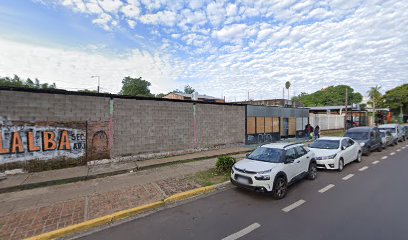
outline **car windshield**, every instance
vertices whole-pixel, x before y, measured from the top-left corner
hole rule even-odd
[[[387,130],[391,132],[391,133],[395,133],[396,132],[396,128],[379,128],[382,130]]]
[[[281,163],[282,161],[282,155],[283,151],[282,149],[268,148],[264,147],[260,147],[256,149],[246,158],[252,160],[269,162],[274,163]]]
[[[309,145],[309,148],[328,149],[338,149],[339,147],[339,140],[327,140],[321,139],[323,140],[317,140],[313,142],[313,143]]]
[[[355,140],[361,140],[368,139],[368,132],[347,132],[345,136],[351,138]]]

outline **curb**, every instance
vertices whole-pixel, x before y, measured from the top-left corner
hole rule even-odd
[[[246,153],[252,151],[252,148],[247,151],[239,151],[226,154],[210,155],[211,156],[200,157],[189,159],[165,163],[161,163],[155,164],[148,166],[119,170],[110,172],[102,173],[91,175],[87,175],[69,178],[53,180],[46,181],[42,182],[25,184],[14,186],[0,188],[0,194],[4,193],[13,192],[37,188],[64,184],[90,180],[100,178],[117,175],[127,173],[132,170],[137,171],[169,165],[183,163],[192,162],[206,159],[210,159],[215,157],[227,155],[233,155]]]
[[[175,194],[163,200],[129,209],[123,210],[118,212],[94,219],[90,220],[63,228],[52,231],[28,238],[25,240],[47,240],[61,238],[70,235],[88,230],[97,227],[110,224],[133,216],[150,211],[176,203],[184,200],[211,192],[217,189],[217,185],[211,185],[213,186],[202,187],[181,193]]]

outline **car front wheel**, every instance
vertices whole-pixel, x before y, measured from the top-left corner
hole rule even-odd
[[[338,171],[341,172],[343,171],[344,167],[344,160],[343,159],[339,159],[338,167]]]
[[[317,176],[317,166],[315,162],[311,162],[313,163],[310,163],[307,176],[307,179],[311,180],[315,180]]]
[[[277,177],[276,181],[275,181],[272,194],[273,198],[278,200],[284,198],[287,192],[287,183],[285,178],[281,176],[279,177]]]
[[[356,159],[356,162],[360,163],[362,160],[362,153],[363,152],[359,151]]]

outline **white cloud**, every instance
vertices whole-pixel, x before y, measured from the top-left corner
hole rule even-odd
[[[218,31],[214,31],[212,34],[212,36],[222,41],[234,41],[239,40],[245,36],[245,30],[246,30],[248,26],[245,24],[236,24],[228,26],[227,26]]]
[[[142,77],[152,83],[151,90],[156,93],[161,92],[166,92],[170,89],[176,88],[174,71],[172,69],[168,56],[136,50],[131,50],[127,55],[114,56],[74,49],[63,49],[37,46],[9,41],[0,38],[0,51],[3,57],[0,60],[0,76],[16,74],[22,77],[38,78],[43,82],[56,83],[58,87],[72,90],[87,89],[96,89],[96,82],[89,76],[96,75],[101,76],[101,86],[103,91],[109,91],[113,93],[119,92],[121,85],[121,81],[125,76]]]
[[[129,4],[122,7],[121,10],[124,14],[125,16],[133,19],[137,19],[140,15],[140,10],[138,6],[137,5]]]
[[[99,4],[105,11],[110,12],[117,12],[118,10],[123,4],[120,0],[98,0]]]
[[[158,25],[173,26],[175,23],[177,19],[177,15],[173,12],[165,10],[166,11],[162,11],[152,14],[148,14],[141,16],[141,18],[140,19],[142,23],[147,24]]]

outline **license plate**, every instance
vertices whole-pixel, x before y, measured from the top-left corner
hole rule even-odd
[[[240,177],[238,177],[237,180],[238,182],[244,184],[248,184],[248,179]]]

